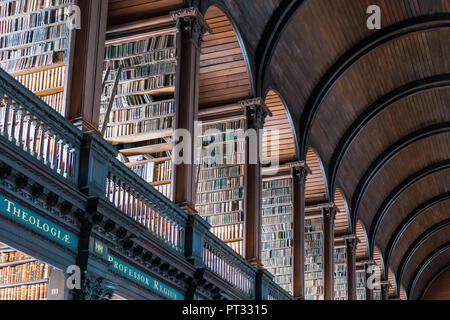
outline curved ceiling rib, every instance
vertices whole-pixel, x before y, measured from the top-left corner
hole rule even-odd
[[[417,217],[424,213],[434,206],[442,202],[450,199],[450,191],[439,195],[423,203],[414,209],[398,226],[392,235],[389,241],[385,251],[385,267],[389,266],[390,258],[394,248],[402,235],[406,230],[414,221]],[[381,221],[378,223],[381,224]]]
[[[450,131],[450,122],[445,122],[420,129],[413,133],[405,137],[393,145],[376,159],[360,180],[353,196],[351,210],[353,216],[352,219],[353,222],[357,220],[359,206],[366,191],[374,178],[386,164],[404,149],[417,142],[428,137],[448,132]],[[375,228],[373,224],[372,225],[369,232],[369,238],[373,243],[373,237]]]
[[[424,288],[420,294],[419,296],[421,300],[429,300],[425,298],[425,296],[428,290],[433,286],[434,282],[438,280],[439,278],[440,277],[450,269],[450,265],[445,265],[445,266],[439,269],[430,279],[423,288]],[[420,278],[421,277],[417,278],[420,279]]]
[[[385,199],[376,214],[372,221],[373,228],[374,233],[369,235],[369,243],[372,248],[375,243],[376,238],[376,234],[383,218],[384,218],[391,207],[395,201],[399,198],[401,194],[411,186],[416,183],[420,181],[430,175],[437,172],[450,168],[450,159],[449,159],[431,165],[419,171],[412,175],[407,178],[392,191]]]
[[[334,152],[329,165],[329,177],[330,181],[329,188],[329,195],[334,192],[337,176],[342,160],[353,142],[364,129],[368,123],[384,110],[388,108],[396,102],[424,91],[450,86],[450,74],[444,74],[442,75],[434,76],[414,81],[401,87],[400,87],[384,96],[369,107],[354,121],[339,142]]]
[[[408,285],[407,291],[408,293],[408,297],[412,298],[415,288],[416,285],[421,276],[425,269],[429,266],[432,261],[443,253],[450,248],[450,241],[443,244],[431,252],[422,262],[418,267],[411,280],[409,284]]]
[[[305,205],[313,205],[328,202],[329,196],[327,192],[327,180],[321,160],[317,153],[314,149],[310,148],[307,153],[306,162],[311,172],[307,177],[305,187]]]
[[[334,203],[340,211],[336,214],[334,232],[335,230],[335,236],[340,236],[348,234],[351,229],[349,213],[347,203],[341,190],[337,188],[334,196],[335,200]]]
[[[272,15],[263,32],[256,51],[256,66],[257,70],[256,85],[257,95],[261,97],[263,90],[264,78],[268,64],[270,63],[270,59],[277,44],[279,38],[284,29],[294,15],[304,2],[306,0],[283,0],[279,5]]]
[[[442,229],[450,225],[450,217],[436,224],[429,228],[418,237],[409,247],[406,252],[403,256],[400,262],[399,266],[397,270],[397,280],[401,283],[404,272],[411,258],[421,245],[432,235],[438,232]],[[411,292],[408,288],[409,296],[411,296]]]
[[[359,219],[356,225],[356,236],[358,237],[359,241],[356,251],[356,259],[359,260],[364,260],[368,259],[369,256],[368,251],[368,241],[366,231],[361,221]]]
[[[357,44],[343,55],[338,60],[325,74],[314,88],[310,96],[307,101],[300,120],[300,128],[302,128],[301,137],[301,159],[305,158],[307,147],[307,143],[312,123],[317,112],[323,102],[330,91],[339,80],[357,61],[376,48],[390,41],[408,34],[416,32],[441,28],[450,27],[450,14],[442,13],[422,16],[406,20],[381,29],[380,31],[365,39]]]

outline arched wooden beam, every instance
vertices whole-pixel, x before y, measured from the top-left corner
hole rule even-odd
[[[445,272],[450,269],[450,265],[447,265],[439,269],[427,283],[419,296],[420,298],[418,299],[422,300],[425,294],[430,287],[436,279],[440,276]],[[419,275],[419,277],[418,280],[420,277]]]
[[[380,208],[383,208],[384,213],[388,211],[395,201],[400,197],[403,192],[416,183],[421,181],[430,175],[440,171],[445,170],[450,168],[450,159],[442,161],[433,164],[415,173],[407,178],[394,189],[386,198]],[[375,238],[372,239],[368,239],[368,253],[372,252],[375,245]],[[373,220],[378,220],[379,214],[377,214]],[[366,236],[369,238],[369,235]]]
[[[300,127],[302,131],[300,136],[302,149],[301,157],[304,159],[307,148],[307,144],[312,123],[318,110],[330,91],[345,73],[359,60],[367,54],[378,47],[397,38],[412,33],[446,27],[450,26],[450,13],[437,13],[439,14],[425,15],[399,22],[384,28],[358,43],[337,60],[320,80],[315,87],[307,101],[300,120]]]
[[[431,252],[423,261],[419,266],[413,276],[409,284],[407,289],[408,297],[410,297],[411,298],[418,280],[421,276],[423,272],[430,263],[437,257],[444,252],[450,248],[450,241],[449,241],[440,246]],[[449,268],[446,265],[444,269],[445,269]]]
[[[443,133],[450,132],[450,122],[442,122],[444,123],[435,124],[425,128],[422,128],[401,139],[385,151],[371,164],[369,168],[362,177],[359,182],[352,198],[352,207],[353,221],[352,225],[356,222],[359,212],[358,212],[360,204],[366,192],[373,180],[385,165],[405,149],[415,143],[431,136],[438,135]],[[371,243],[373,243],[374,228],[372,223],[369,234],[369,238],[371,239]]]
[[[400,87],[387,94],[367,108],[352,124],[347,130],[344,135],[340,140],[334,152],[329,165],[329,177],[330,181],[329,188],[329,195],[334,194],[337,176],[342,161],[351,145],[356,139],[370,121],[383,111],[398,101],[407,98],[424,91],[450,86],[450,74],[441,74],[443,75],[434,76],[421,79],[410,83]]]
[[[450,191],[439,195],[421,204],[417,207],[406,217],[403,220],[398,226],[392,235],[389,241],[385,251],[385,269],[389,266],[390,257],[397,243],[403,234],[414,221],[416,218],[430,209],[434,206],[439,204],[442,202],[450,199]],[[379,222],[377,222],[379,226],[382,220],[387,212],[380,210],[384,213],[381,214]],[[376,227],[375,232],[375,239],[378,228],[378,227]]]
[[[258,45],[255,56],[257,72],[257,85],[256,83],[257,96],[262,96],[264,81],[264,77],[271,58],[276,47],[281,34],[297,11],[306,0],[283,0],[274,12],[266,25]]]
[[[412,257],[421,245],[430,237],[437,232],[450,225],[450,217],[436,224],[429,228],[418,237],[409,247],[403,256],[400,262],[397,272],[397,278],[399,283],[402,283],[402,278],[407,265]],[[408,296],[411,297],[410,283],[408,287]]]

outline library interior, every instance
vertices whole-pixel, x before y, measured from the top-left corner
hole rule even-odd
[[[0,0],[0,300],[450,300],[450,0]],[[382,25],[371,29],[369,6],[378,8]]]

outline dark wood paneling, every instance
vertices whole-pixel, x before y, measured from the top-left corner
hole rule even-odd
[[[437,274],[437,277],[433,278],[431,283],[428,284],[428,287],[424,293],[423,300],[450,300],[450,265],[444,271]]]
[[[213,32],[205,36],[202,46],[202,53],[200,59],[200,92],[199,103],[201,108],[204,107],[222,105],[244,99],[251,95],[251,85],[247,65],[236,34],[231,23],[223,12],[215,6],[209,8],[205,15],[206,20],[210,26]]]
[[[444,201],[428,210],[416,218],[415,220],[399,239],[399,240],[393,251],[392,256],[390,263],[394,270],[397,270],[401,259],[412,243],[416,240],[417,236],[421,234],[429,228],[443,220],[447,218],[450,211],[450,201]]]
[[[108,9],[108,26],[118,25],[135,21],[150,18],[164,15],[169,13],[170,11],[179,9],[184,7],[183,0],[109,0]]]

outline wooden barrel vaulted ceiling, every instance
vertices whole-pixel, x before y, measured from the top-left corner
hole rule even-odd
[[[441,228],[431,235],[426,232],[430,224],[449,217],[447,197],[450,190],[450,47],[450,0],[419,1],[415,0],[341,0],[265,1],[261,2],[229,0],[224,1],[232,19],[239,28],[256,67],[256,89],[262,93],[266,87],[275,86],[283,98],[296,127],[300,150],[299,158],[308,160],[310,147],[314,147],[317,159],[321,159],[327,179],[326,184],[329,201],[336,202],[335,191],[338,186],[348,203],[353,231],[362,231],[356,222],[360,220],[367,231],[369,246],[369,258],[374,258],[374,246],[379,245],[379,260],[385,262],[383,279],[389,279],[389,267],[398,282],[395,295],[400,296],[402,285],[409,295],[414,276],[424,259],[444,241],[450,241],[449,233]],[[377,5],[381,8],[382,30],[369,30],[366,26],[368,5]],[[420,297],[424,279],[428,279],[434,267],[432,262],[420,272],[411,299]],[[431,237],[418,246],[405,265],[402,278],[398,278],[400,262],[408,255],[408,249],[424,237]],[[421,224],[422,215],[431,217],[425,226]]]
[[[418,299],[437,272],[450,263],[450,250],[444,246],[450,239],[445,220],[449,217],[450,173],[450,40],[450,0],[295,0],[244,1],[240,0],[194,1],[201,4],[201,10],[215,33],[206,37],[202,48],[201,65],[200,108],[235,102],[253,96],[263,97],[272,88],[276,88],[296,135],[290,142],[298,141],[297,160],[306,160],[312,171],[306,186],[306,205],[348,200],[349,228],[359,237],[358,257],[383,261],[384,279],[388,279],[390,268],[397,283],[396,296]],[[169,0],[109,0],[109,22],[120,23],[153,16],[163,10],[169,11],[192,2]],[[366,9],[371,5],[378,5],[381,10],[381,30],[368,30]],[[338,187],[343,197],[335,196]],[[126,7],[127,16],[119,9]]]

